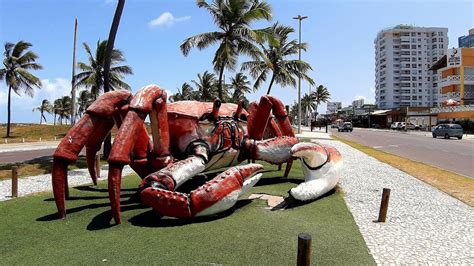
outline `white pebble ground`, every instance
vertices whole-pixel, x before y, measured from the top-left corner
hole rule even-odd
[[[346,203],[351,211],[371,253],[378,264],[429,264],[474,265],[474,208],[393,167],[379,161],[341,142],[328,140],[317,140],[321,142],[334,146],[342,153],[344,162],[340,184],[344,192]],[[377,220],[383,188],[390,188],[391,192],[386,223],[373,223]]]
[[[44,174],[46,175],[41,175],[22,178],[19,178],[18,183],[18,196],[24,196],[33,193],[48,191],[52,190],[51,174]],[[92,183],[92,181],[87,170],[88,169],[78,169],[76,170],[69,171],[68,176],[69,187],[85,184]],[[11,179],[0,181],[0,201],[3,201],[11,199]],[[108,166],[102,166],[99,180],[103,180],[107,178],[108,172]],[[125,166],[123,170],[122,176],[128,175],[134,172],[129,166]]]

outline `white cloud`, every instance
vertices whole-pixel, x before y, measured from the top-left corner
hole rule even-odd
[[[364,96],[356,96],[354,100],[358,100],[363,99],[364,101],[364,102],[368,99]]]
[[[65,95],[70,95],[71,84],[70,80],[62,78],[57,78],[53,79],[41,79],[42,84],[41,89],[35,89],[33,98],[30,97],[23,94],[18,95],[12,92],[12,97],[11,101],[12,107],[12,120],[15,122],[37,122],[38,118],[37,113],[33,113],[32,109],[40,105],[43,99],[47,99],[51,102]],[[0,123],[6,122],[7,101],[8,91],[4,83],[0,85]],[[48,115],[47,115],[49,123],[50,119]]]
[[[47,99],[52,102],[56,99],[66,95],[70,95],[71,85],[71,84],[70,80],[61,78],[57,78],[53,81],[48,79],[45,79],[41,80],[42,84],[42,89],[37,92],[39,92],[37,97],[34,98],[40,98],[37,100],[42,101],[43,99]]]
[[[176,23],[185,21],[191,19],[191,17],[190,16],[178,17],[174,17],[172,13],[168,12],[164,12],[158,17],[150,21],[148,24],[150,28],[157,28],[163,26],[171,26]]]

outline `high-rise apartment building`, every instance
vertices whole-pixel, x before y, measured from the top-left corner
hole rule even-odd
[[[458,47],[461,48],[474,48],[474,28],[472,29],[470,29],[467,36],[462,36],[458,38]]]
[[[375,48],[375,95],[376,105],[380,108],[394,108],[407,106],[414,107],[426,107],[439,106],[439,101],[440,89],[437,84],[438,78],[437,74],[429,70],[430,66],[436,62],[445,54],[448,47],[448,43],[447,28],[434,27],[417,27],[406,25],[399,25],[392,28],[386,29],[379,32],[374,42]]]

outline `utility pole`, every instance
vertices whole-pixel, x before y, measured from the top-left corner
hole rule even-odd
[[[74,36],[73,47],[73,59],[72,68],[71,89],[71,96],[72,100],[71,113],[71,118],[70,123],[71,121],[71,126],[75,124],[76,116],[76,109],[77,111],[76,104],[76,98],[75,79],[76,59],[76,41],[77,31],[78,25],[77,18],[75,18]]]
[[[301,79],[302,78],[298,77],[298,134],[301,134]],[[297,19],[299,22],[299,60],[301,63],[301,21],[309,17],[305,16],[298,15],[297,17],[293,17],[293,19]]]

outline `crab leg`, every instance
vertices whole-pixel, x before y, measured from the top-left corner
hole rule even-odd
[[[149,138],[144,125],[144,121],[147,115],[152,113],[151,121],[153,134],[154,148],[153,152],[158,155],[167,153],[169,149],[169,136],[166,113],[166,95],[163,90],[156,85],[149,85],[142,88],[134,97],[130,103],[129,107],[129,111],[125,117],[114,141],[109,159],[109,174],[108,178],[109,198],[111,202],[111,209],[113,218],[117,224],[121,224],[120,203],[121,174],[124,165],[129,164],[142,176],[146,175],[151,170],[147,168],[146,159],[149,145]],[[168,155],[162,163],[168,163],[172,159]],[[163,138],[163,142],[159,141]]]
[[[251,151],[250,157],[254,160],[262,160],[274,164],[280,164],[289,161],[291,158],[291,149],[294,145],[298,143],[298,139],[294,137],[283,136],[265,140],[257,141],[247,140],[246,144],[246,150]]]
[[[193,191],[189,194],[171,191],[165,189],[157,183],[144,189],[141,193],[141,199],[145,204],[150,206],[161,215],[180,218],[190,218],[196,216],[205,216],[215,214],[226,210],[234,206],[237,201],[238,197],[246,191],[260,179],[261,174],[255,176],[253,175],[264,168],[258,164],[247,164],[249,165],[238,166],[230,168],[202,186]]]
[[[70,163],[74,163],[77,159],[80,152],[86,144],[88,148],[88,158],[95,157],[95,151],[100,150],[100,144],[108,133],[113,125],[113,121],[111,118],[118,107],[127,103],[131,95],[129,91],[114,91],[102,95],[87,109],[86,113],[80,121],[73,126],[59,144],[53,156],[52,182],[54,195],[59,217],[63,218],[66,214],[65,207],[65,199],[67,192],[67,168]],[[92,179],[96,178],[95,169],[91,174]],[[92,165],[88,165],[89,169]]]
[[[259,104],[253,103],[250,107],[248,112],[252,114],[249,118],[248,124],[249,130],[249,138],[257,140],[261,140],[268,123],[274,134],[278,137],[282,135],[284,136],[295,137],[283,103],[278,99],[272,96],[266,95],[261,98]],[[293,159],[290,156],[288,160],[283,162],[287,162],[286,168],[284,176],[287,177],[291,168]],[[270,117],[273,113],[274,118]]]

